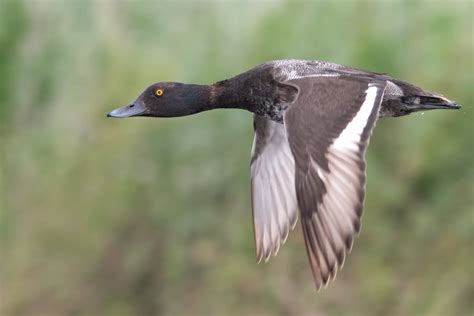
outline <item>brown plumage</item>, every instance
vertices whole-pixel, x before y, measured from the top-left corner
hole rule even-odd
[[[346,255],[351,249],[355,237],[360,230],[365,190],[365,162],[364,157],[371,133],[379,117],[390,116],[394,117],[432,109],[459,109],[457,104],[436,93],[427,92],[411,84],[384,75],[325,62],[298,60],[282,60],[265,63],[235,77],[208,86],[177,83],[156,83],[147,88],[132,104],[110,112],[107,116],[116,117],[143,116],[174,117],[192,114],[217,108],[239,108],[254,112],[255,137],[252,150],[251,165],[252,207],[257,260],[268,260],[271,255],[275,255],[300,217],[307,251],[314,280],[317,288],[327,285],[344,263]]]

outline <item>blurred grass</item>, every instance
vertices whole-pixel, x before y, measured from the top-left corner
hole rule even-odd
[[[52,1],[0,1],[0,90],[1,171],[0,175],[1,315],[443,315],[471,315],[474,309],[473,227],[474,182],[473,75],[473,3],[469,1],[331,2],[294,2],[286,1],[250,2]],[[249,154],[252,138],[251,114],[234,110],[214,111],[187,118],[107,120],[104,113],[128,102],[151,82],[166,81],[209,83],[233,76],[267,60],[288,58],[321,59],[382,72],[439,92],[465,106],[459,111],[441,111],[379,121],[368,152],[368,185],[362,233],[337,280],[321,293],[315,293],[299,227],[276,257],[267,265],[255,265],[249,194]]]

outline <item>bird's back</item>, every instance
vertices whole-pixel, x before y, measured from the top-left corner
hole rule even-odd
[[[391,78],[388,74],[373,72],[324,61],[290,59],[292,60],[277,60],[268,62],[258,66],[250,71],[265,72],[269,71],[273,74],[273,78],[280,82],[289,82],[292,80],[316,77],[346,77],[369,78],[375,81],[386,81],[386,86],[379,114],[383,117],[389,116],[393,117],[405,115],[418,111],[442,108],[460,108],[456,103],[435,92],[426,91],[410,83]]]

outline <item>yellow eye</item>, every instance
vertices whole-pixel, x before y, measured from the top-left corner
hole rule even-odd
[[[165,93],[164,92],[162,89],[158,89],[155,91],[155,95],[157,96],[161,96]]]

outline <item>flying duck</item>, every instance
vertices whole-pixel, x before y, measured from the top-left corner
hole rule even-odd
[[[327,62],[300,60],[278,60],[264,63],[232,78],[209,85],[186,84],[174,82],[163,82],[152,84],[131,104],[111,111],[107,116],[120,118],[137,116],[160,117],[180,117],[218,108],[234,108],[247,110],[254,113],[254,139],[251,154],[251,196],[257,261],[268,261],[271,255],[276,255],[300,217],[307,252],[314,280],[318,290],[336,276],[352,246],[355,236],[359,233],[365,192],[365,152],[373,129],[378,118],[403,116],[414,112],[436,109],[460,109],[459,105],[439,94],[425,91],[411,84],[394,79],[384,74],[371,72]]]

